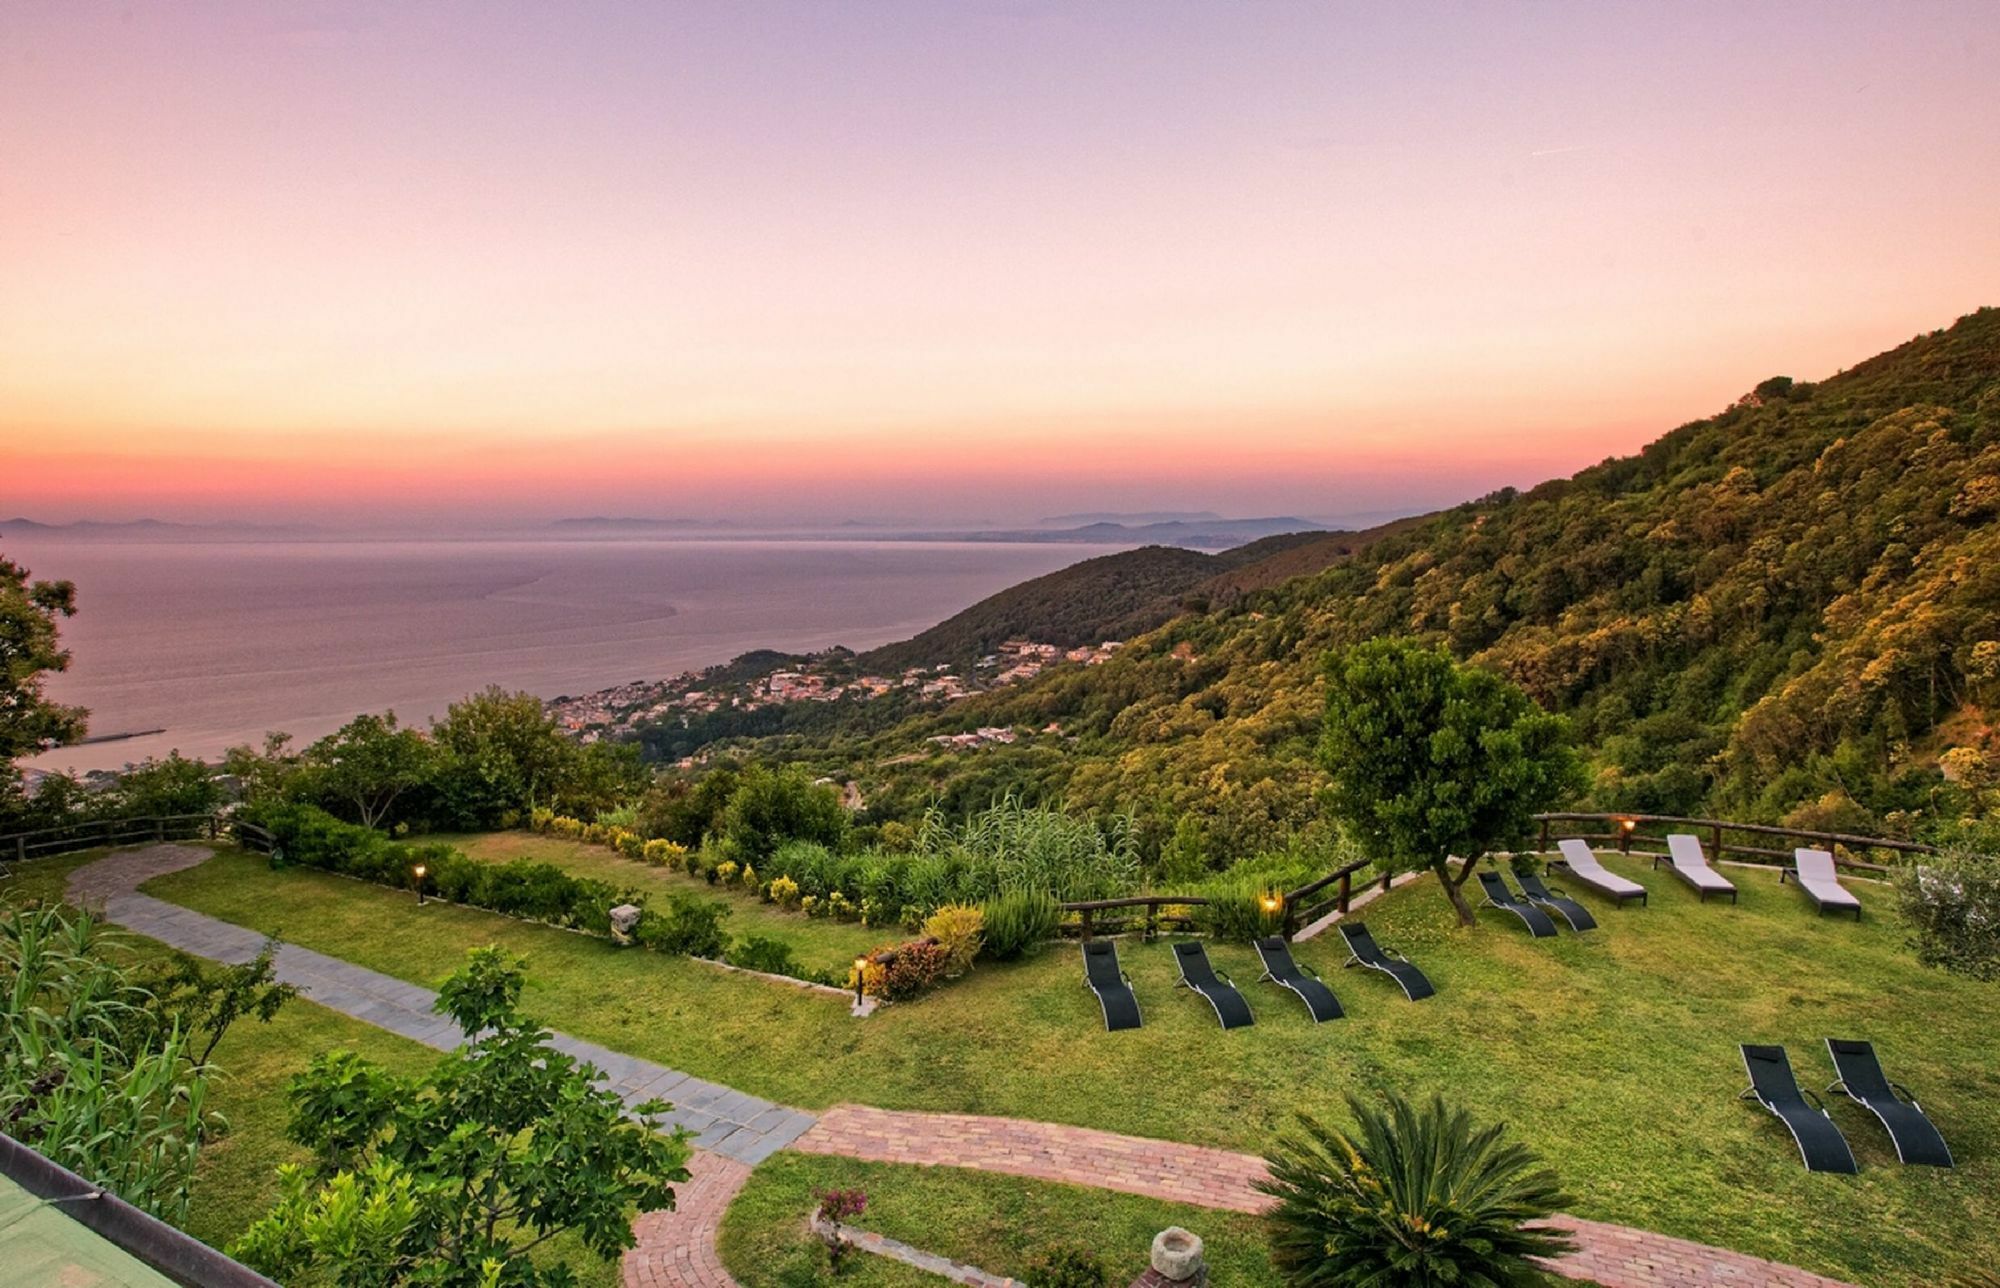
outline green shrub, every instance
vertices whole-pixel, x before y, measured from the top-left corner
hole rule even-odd
[[[667,895],[664,907],[657,903],[650,904],[637,929],[636,937],[641,944],[657,951],[678,955],[717,958],[723,957],[729,938],[721,926],[730,911],[722,902],[676,892]]]
[[[1007,961],[1018,959],[1055,936],[1060,915],[1057,901],[1046,892],[1022,889],[1006,893],[986,903],[982,909],[982,952],[992,960]]]
[[[1895,876],[1899,911],[1911,934],[1910,945],[1923,964],[1982,980],[2000,979],[2000,859],[1957,848],[1942,855],[1914,858]]]
[[[1022,1279],[1027,1288],[1105,1288],[1110,1279],[1104,1265],[1092,1250],[1075,1242],[1059,1241],[1042,1248],[1030,1261]]]
[[[1272,1261],[1286,1283],[1301,1288],[1354,1288],[1391,1283],[1417,1288],[1472,1284],[1525,1285],[1541,1282],[1532,1258],[1558,1256],[1571,1246],[1567,1234],[1534,1224],[1568,1203],[1553,1174],[1524,1146],[1502,1140],[1502,1125],[1476,1128],[1464,1110],[1448,1110],[1439,1096],[1420,1109],[1392,1094],[1385,1111],[1351,1096],[1347,1102],[1358,1124],[1355,1133],[1337,1131],[1301,1114],[1302,1135],[1281,1141],[1268,1160],[1271,1178],[1258,1187],[1278,1200],[1269,1215]]]
[[[762,936],[752,936],[735,942],[730,946],[725,959],[730,964],[744,969],[797,978],[812,978],[794,956],[790,945],[780,940]]]

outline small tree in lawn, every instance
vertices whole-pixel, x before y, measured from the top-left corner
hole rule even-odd
[[[633,1245],[632,1215],[674,1206],[672,1183],[688,1179],[686,1133],[657,1134],[661,1100],[639,1105],[633,1122],[616,1094],[595,1082],[595,1070],[550,1045],[551,1034],[520,1014],[521,964],[491,947],[474,951],[440,990],[437,1008],[457,1021],[466,1041],[424,1078],[401,1078],[347,1051],[321,1055],[292,1083],[290,1136],[313,1151],[314,1165],[281,1168],[282,1198],[235,1246],[235,1255],[285,1282],[497,1288],[554,1288],[576,1282],[568,1266],[538,1264],[527,1255],[558,1235],[572,1231],[590,1251],[608,1259]]]
[[[1329,806],[1371,858],[1392,871],[1433,871],[1465,926],[1474,925],[1473,911],[1461,891],[1478,858],[1491,850],[1523,843],[1533,829],[1533,818],[1582,786],[1580,762],[1567,743],[1567,722],[1540,709],[1523,691],[1495,673],[1455,662],[1446,652],[1395,639],[1378,639],[1337,652],[1327,662],[1328,689],[1321,757],[1332,778]],[[1448,860],[1455,856],[1467,860],[1455,874]]]

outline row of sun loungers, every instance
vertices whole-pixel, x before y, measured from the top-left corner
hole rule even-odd
[[[1215,969],[1200,941],[1183,941],[1172,945],[1179,974],[1176,986],[1190,989],[1209,1002],[1224,1030],[1248,1026],[1255,1021],[1250,1006],[1230,977]],[[1119,965],[1115,945],[1109,940],[1087,940],[1082,946],[1086,984],[1099,1000],[1107,1031],[1141,1028],[1142,1015],[1130,978]],[[1339,1001],[1317,972],[1296,962],[1281,935],[1257,939],[1255,946],[1265,970],[1257,982],[1270,982],[1294,994],[1305,1005],[1316,1024],[1344,1016]],[[1363,922],[1339,926],[1351,954],[1344,966],[1359,966],[1389,975],[1413,1002],[1434,995],[1435,988],[1420,970],[1399,954],[1390,954],[1376,944]]]
[[[1802,847],[1795,850],[1793,867],[1780,871],[1780,882],[1793,881],[1811,898],[1822,915],[1828,911],[1851,912],[1859,920],[1862,903],[1840,883],[1832,854],[1826,850]],[[1574,879],[1621,903],[1634,898],[1645,904],[1648,895],[1644,886],[1606,870],[1588,845],[1578,838],[1559,841],[1560,863]],[[1710,865],[1696,836],[1676,833],[1668,837],[1669,855],[1665,857],[1675,875],[1688,884],[1704,903],[1709,895],[1727,895],[1733,903],[1738,896],[1736,885]],[[1654,858],[1655,869],[1664,860]]]
[[[1753,1100],[1782,1121],[1792,1135],[1807,1170],[1851,1174],[1859,1167],[1845,1138],[1817,1094],[1799,1086],[1784,1046],[1743,1044],[1739,1049],[1751,1084],[1740,1097]],[[1952,1168],[1954,1161],[1940,1133],[1910,1092],[1887,1078],[1870,1042],[1828,1038],[1826,1044],[1838,1077],[1827,1089],[1829,1095],[1837,1090],[1873,1113],[1891,1138],[1901,1163]]]

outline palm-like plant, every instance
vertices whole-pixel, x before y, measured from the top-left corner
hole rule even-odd
[[[1533,1283],[1539,1273],[1529,1258],[1560,1255],[1572,1246],[1565,1233],[1528,1223],[1546,1217],[1568,1202],[1555,1177],[1528,1148],[1502,1140],[1504,1125],[1479,1128],[1463,1110],[1448,1109],[1439,1096],[1420,1109],[1392,1094],[1385,1110],[1348,1098],[1357,1128],[1343,1133],[1301,1114],[1302,1135],[1282,1140],[1268,1161],[1271,1178],[1259,1187],[1279,1201],[1271,1214],[1273,1259],[1288,1284],[1306,1288],[1495,1288]]]

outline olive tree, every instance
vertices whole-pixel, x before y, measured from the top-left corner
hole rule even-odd
[[[1535,814],[1551,808],[1583,784],[1579,759],[1568,744],[1566,721],[1541,709],[1522,690],[1494,672],[1455,662],[1446,651],[1385,637],[1338,651],[1327,662],[1328,687],[1320,758],[1332,779],[1327,805],[1371,859],[1391,871],[1434,872],[1463,925],[1474,925],[1473,911],[1461,890],[1480,856],[1495,849],[1519,845],[1533,832]]]

